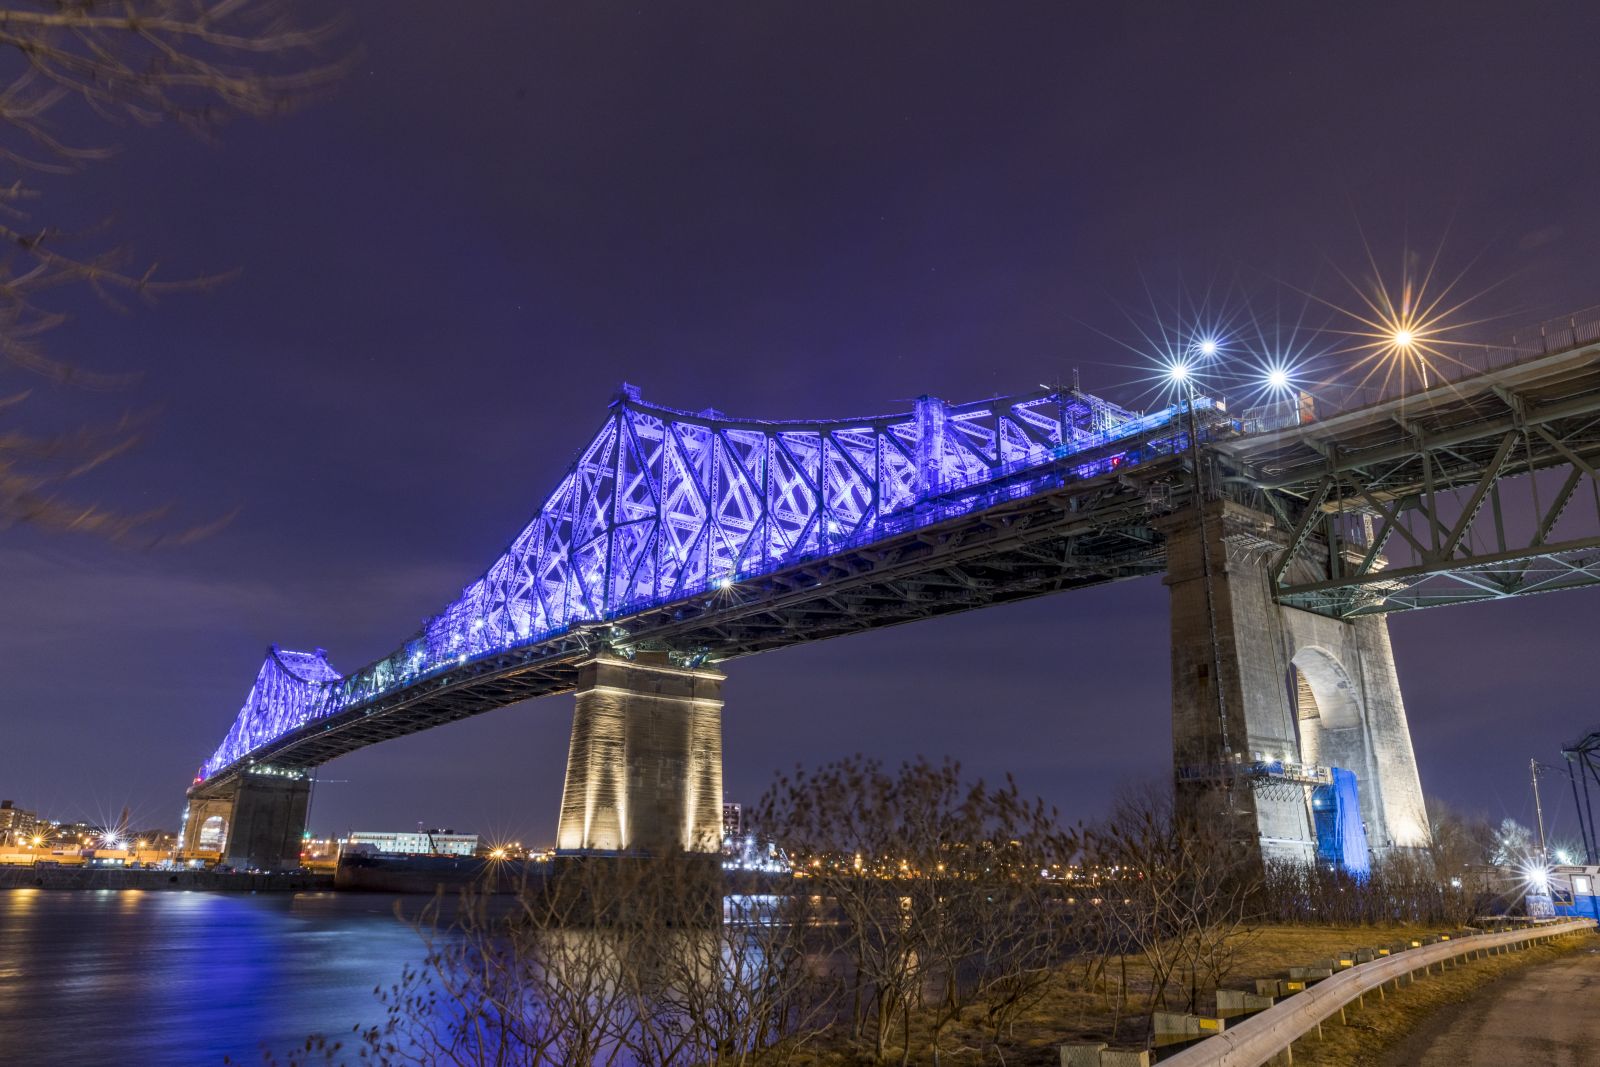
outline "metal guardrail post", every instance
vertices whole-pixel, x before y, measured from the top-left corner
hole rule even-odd
[[[1162,1061],[1163,1067],[1261,1067],[1290,1051],[1292,1045],[1335,1015],[1343,1017],[1346,1007],[1384,984],[1406,978],[1409,985],[1418,970],[1427,971],[1470,954],[1515,951],[1562,936],[1596,928],[1595,920],[1583,919],[1514,931],[1444,940],[1356,965],[1288,998],[1217,1035]]]

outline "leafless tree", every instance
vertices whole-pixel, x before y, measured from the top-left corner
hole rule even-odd
[[[434,901],[416,923],[426,949],[425,959],[378,993],[384,1021],[340,1041],[315,1036],[288,1056],[265,1056],[272,1064],[344,1063],[354,1058],[388,1067],[521,1065],[577,1067],[784,1064],[833,1018],[828,988],[807,964],[805,917],[780,903],[736,901],[724,917],[715,857],[676,855],[558,861],[557,869],[508,896],[476,891]]]
[[[1084,831],[1084,868],[1093,875],[1103,941],[1101,949],[1125,961],[1128,951],[1140,954],[1151,977],[1149,1009],[1177,1004],[1192,1012],[1227,973],[1233,955],[1249,927],[1251,900],[1258,886],[1254,862],[1242,844],[1230,838],[1225,825],[1202,823],[1181,815],[1164,789],[1149,788],[1124,794],[1107,820]],[[1126,1002],[1128,984],[1124,970],[1118,1009]]]
[[[65,320],[74,290],[90,292],[111,310],[217,284],[223,276],[170,276],[107,238],[108,220],[52,207],[49,198],[72,175],[113,155],[110,131],[173,122],[206,137],[233,115],[268,116],[290,111],[330,89],[346,63],[327,56],[335,25],[297,17],[293,8],[279,0],[27,0],[0,5],[0,53],[12,58],[0,95],[0,328],[0,386],[0,524],[29,523],[125,538],[147,527],[160,512],[130,513],[72,501],[64,492],[67,484],[126,451],[139,440],[147,419],[134,417],[72,431],[38,429],[23,422],[24,405],[39,383],[89,390],[117,389],[132,383],[132,375],[86,370],[85,360],[49,350],[47,336]]]
[[[920,1044],[935,1063],[954,1050],[945,1041],[953,1026],[974,1013],[996,1045],[1018,1013],[1035,1003],[1063,958],[1069,920],[1055,879],[1076,848],[1075,840],[1058,830],[1054,812],[1022,798],[1014,782],[997,787],[962,781],[958,764],[914,761],[890,773],[877,761],[856,757],[781,778],[757,809],[758,827],[785,846],[812,892],[832,910],[837,921],[824,927],[823,956],[840,960],[850,1037],[882,1062],[896,1044],[903,1064]]]

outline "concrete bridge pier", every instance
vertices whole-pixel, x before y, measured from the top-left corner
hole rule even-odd
[[[250,869],[281,870],[298,868],[309,807],[311,780],[307,772],[262,766],[249,770],[221,790],[190,797],[181,838],[182,853],[186,857],[215,858],[224,865]]]
[[[1430,834],[1385,617],[1371,616],[1348,622],[1276,604],[1272,596],[1271,569],[1283,550],[1284,534],[1271,517],[1226,500],[1206,503],[1203,521],[1193,508],[1164,520],[1171,606],[1174,757],[1181,801],[1196,818],[1236,820],[1236,833],[1258,842],[1263,857],[1309,861],[1315,857],[1315,832],[1308,788],[1296,788],[1291,779],[1240,781],[1239,765],[1274,761],[1341,767],[1356,774],[1368,843],[1376,859],[1395,850],[1426,847]]]
[[[721,688],[726,675],[712,668],[674,666],[665,653],[638,652],[632,660],[606,651],[581,664],[557,842],[562,854],[619,854],[714,853],[720,849],[722,793]]]

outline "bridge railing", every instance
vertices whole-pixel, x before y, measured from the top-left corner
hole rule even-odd
[[[1447,350],[1443,359],[1436,357],[1429,360],[1427,379],[1428,384],[1452,383],[1579,346],[1600,342],[1600,306],[1521,330],[1504,343],[1476,345],[1462,344],[1440,345]],[[1244,433],[1258,433],[1293,428],[1326,413],[1303,405],[1301,400],[1283,400],[1248,409],[1239,417]],[[1329,392],[1344,394],[1344,404],[1336,410],[1346,410],[1377,403],[1416,391],[1421,383],[1396,378],[1399,388],[1328,382]]]
[[[1521,329],[1502,342],[1482,344],[1437,341],[1433,347],[1443,350],[1443,358],[1435,357],[1428,362],[1428,381],[1432,383],[1455,382],[1575,347],[1600,342],[1600,307],[1594,307]],[[1414,391],[1419,383],[1401,377],[1398,391],[1379,386],[1352,387],[1346,407],[1375,403]]]
[[[1417,973],[1459,959],[1525,948],[1563,936],[1594,929],[1594,920],[1580,919],[1500,933],[1448,940],[1384,957],[1351,968],[1291,996],[1215,1036],[1160,1061],[1164,1067],[1260,1067],[1289,1051],[1291,1045],[1359,999]]]

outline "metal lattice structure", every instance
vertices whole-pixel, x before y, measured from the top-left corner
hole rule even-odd
[[[1276,550],[1274,577],[1279,602],[1343,618],[1583,587],[1600,581],[1600,322],[1570,328],[1511,364],[1285,430],[1252,434],[1212,446],[1237,495],[1278,517],[1286,539]]]
[[[626,387],[600,429],[530,523],[489,570],[393,654],[348,676],[340,676],[321,654],[272,649],[230,733],[202,768],[199,780],[213,780],[293,738],[376,712],[393,696],[484,669],[502,670],[507,653],[520,664],[561,657],[594,644],[594,626],[605,624],[609,642],[625,639],[628,620],[678,615],[708,594],[734,602],[755,578],[776,593],[783,573],[887,544],[897,537],[1038,494],[1042,483],[1089,479],[1137,460],[1137,448],[1168,430],[1176,408],[1142,416],[1077,391],[1052,390],[961,406],[923,397],[911,413],[869,419],[808,423],[747,422],[647,405]],[[759,620],[747,620],[738,632],[705,632],[677,642],[690,655],[733,656],[761,644]],[[535,694],[524,685],[487,697],[491,706]],[[802,618],[791,613],[782,624],[792,629]]]

